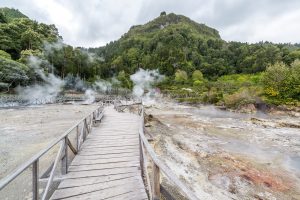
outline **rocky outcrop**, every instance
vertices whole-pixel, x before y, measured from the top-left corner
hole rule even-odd
[[[245,113],[253,113],[257,112],[257,110],[254,104],[246,104],[244,105],[240,105],[237,110],[238,112]]]

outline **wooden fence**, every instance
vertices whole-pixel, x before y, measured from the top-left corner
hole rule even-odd
[[[145,184],[147,187],[149,199],[154,200],[159,200],[161,195],[162,188],[161,183],[161,176],[163,175],[172,183],[179,189],[181,194],[185,197],[191,200],[198,200],[198,199],[191,190],[184,185],[172,171],[172,170],[167,167],[163,162],[159,160],[151,145],[149,144],[148,140],[145,135],[145,127],[144,118],[145,120],[144,112],[144,108],[140,100],[140,103],[136,103],[126,104],[129,106],[136,105],[140,105],[140,108],[138,112],[140,116],[141,120],[140,119],[139,135],[140,157],[140,164],[142,171],[142,175],[144,178]],[[123,111],[122,107],[126,106],[120,102],[116,102],[115,105],[115,109],[119,111]],[[152,164],[152,173],[149,173],[148,168],[149,164]],[[148,162],[151,161],[151,163]]]
[[[35,200],[39,199],[41,197],[41,200],[48,199],[51,194],[49,192],[54,180],[58,181],[63,179],[63,177],[55,177],[55,172],[60,162],[61,166],[61,170],[63,175],[67,174],[70,161],[68,154],[68,148],[75,155],[80,151],[82,143],[85,141],[88,134],[91,133],[92,126],[101,121],[103,114],[103,106],[100,106],[95,110],[82,119],[77,123],[65,132],[65,133],[48,145],[48,147],[44,149],[30,159],[11,174],[6,177],[0,181],[0,191],[6,187],[10,183],[20,175],[28,168],[32,167],[32,199]],[[55,157],[55,160],[51,163],[46,171],[41,175],[39,171],[39,162],[44,155],[55,147],[57,145],[59,145],[59,149]],[[39,182],[47,182],[46,186],[42,195],[39,194]],[[69,138],[69,136],[72,131],[76,131],[76,140],[75,144],[72,144]]]

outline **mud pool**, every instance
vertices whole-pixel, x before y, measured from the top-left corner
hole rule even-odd
[[[154,137],[153,145],[156,151],[169,167],[193,190],[199,198],[210,199],[226,199],[293,200],[300,199],[300,129],[294,127],[299,127],[300,119],[286,115],[270,115],[259,112],[255,114],[243,114],[220,110],[212,106],[195,106],[181,105],[169,102],[161,102],[147,108],[146,113],[152,116],[148,117],[147,129]]]

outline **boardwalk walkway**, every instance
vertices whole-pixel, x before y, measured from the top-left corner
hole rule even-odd
[[[105,199],[124,200],[128,199],[133,200],[137,200],[148,199],[141,176],[139,153],[139,140],[138,127],[140,118],[136,115],[128,113],[120,113],[116,111],[111,106],[104,109],[104,117],[98,127],[94,127],[91,134],[90,133],[82,146],[80,152],[71,163],[64,181],[61,182],[58,188],[53,194],[51,199]]]

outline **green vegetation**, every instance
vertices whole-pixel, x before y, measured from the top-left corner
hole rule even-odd
[[[19,10],[11,8],[4,7],[6,8],[0,8],[0,19],[5,19],[5,22],[9,22],[14,20],[15,19],[24,18],[28,18],[27,16],[22,13]],[[2,18],[1,16],[2,14]]]
[[[134,26],[118,40],[110,43],[103,47],[85,49],[64,44],[54,25],[48,25],[31,20],[17,10],[2,7],[0,11],[0,55],[1,83],[7,91],[7,86],[12,87],[34,83],[38,78],[27,65],[29,56],[35,56],[49,63],[51,67],[42,64],[43,70],[47,73],[54,73],[62,78],[68,77],[79,78],[89,82],[101,79],[110,79],[115,76],[121,83],[121,87],[133,88],[129,76],[134,73],[140,68],[149,69],[158,69],[160,73],[165,75],[165,80],[158,85],[162,90],[181,101],[187,101],[213,103],[234,108],[244,104],[265,102],[275,104],[297,104],[299,100],[299,69],[300,49],[300,44],[275,44],[267,42],[252,44],[237,42],[227,42],[221,39],[218,31],[203,24],[199,24],[184,16],[162,12],[159,17],[143,25]],[[7,74],[10,78],[16,75],[15,79],[3,79]]]
[[[283,63],[277,63],[274,65],[268,67],[264,75],[262,80],[264,84],[264,90],[267,97],[268,102],[276,104],[291,103],[295,103],[300,101],[300,61],[298,59],[289,66]]]
[[[15,87],[20,84],[25,84],[29,79],[28,75],[29,69],[27,66],[13,60],[2,57],[0,57],[0,90],[9,91],[11,87]]]

